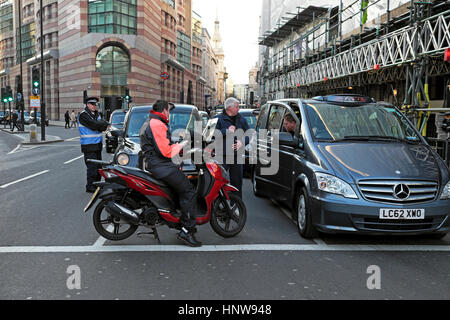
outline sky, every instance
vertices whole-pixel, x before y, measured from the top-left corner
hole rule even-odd
[[[257,63],[258,59],[259,18],[261,14],[262,4],[262,0],[192,0],[193,10],[202,17],[202,26],[207,29],[212,38],[214,34],[214,22],[218,13],[220,25],[220,33],[222,38],[225,55],[225,66],[230,77],[234,84],[245,84],[249,82],[249,71]]]

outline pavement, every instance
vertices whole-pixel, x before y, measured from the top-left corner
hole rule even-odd
[[[25,131],[17,131],[11,132],[8,126],[5,129],[4,126],[0,127],[1,131],[14,135],[22,140],[21,145],[37,145],[55,143],[62,142],[65,141],[58,136],[56,136],[45,134],[45,140],[42,140],[41,133],[40,135],[38,126],[36,133],[36,137],[33,141],[31,138],[30,125],[25,125]],[[49,120],[49,126],[65,127],[65,121],[57,121]]]

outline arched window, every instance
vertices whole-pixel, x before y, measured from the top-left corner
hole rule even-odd
[[[125,88],[127,85],[127,75],[130,70],[130,58],[127,52],[121,47],[113,45],[105,47],[98,52],[96,58],[96,71],[101,73],[101,96],[123,96],[125,93]]]

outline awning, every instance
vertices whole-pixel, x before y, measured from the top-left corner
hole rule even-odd
[[[181,70],[179,71],[184,71],[185,69],[185,67],[180,63],[167,54],[163,53],[162,55],[161,53],[161,62],[171,66],[175,68]]]
[[[59,59],[59,50],[57,49],[53,49],[46,51],[43,53],[44,61],[50,59]],[[29,65],[34,65],[40,63],[41,59],[41,57],[40,52],[39,54],[27,60],[26,63]]]

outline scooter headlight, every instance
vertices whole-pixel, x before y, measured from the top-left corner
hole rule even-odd
[[[326,174],[320,173],[316,173],[315,176],[316,176],[317,184],[319,189],[326,192],[344,196],[345,198],[358,199],[358,197],[352,187],[346,182],[334,176]]]
[[[449,181],[444,188],[441,196],[441,200],[446,200],[450,199],[450,181]]]
[[[123,153],[122,153],[117,156],[117,163],[122,166],[126,166],[128,165],[130,161],[130,158],[127,154]]]

